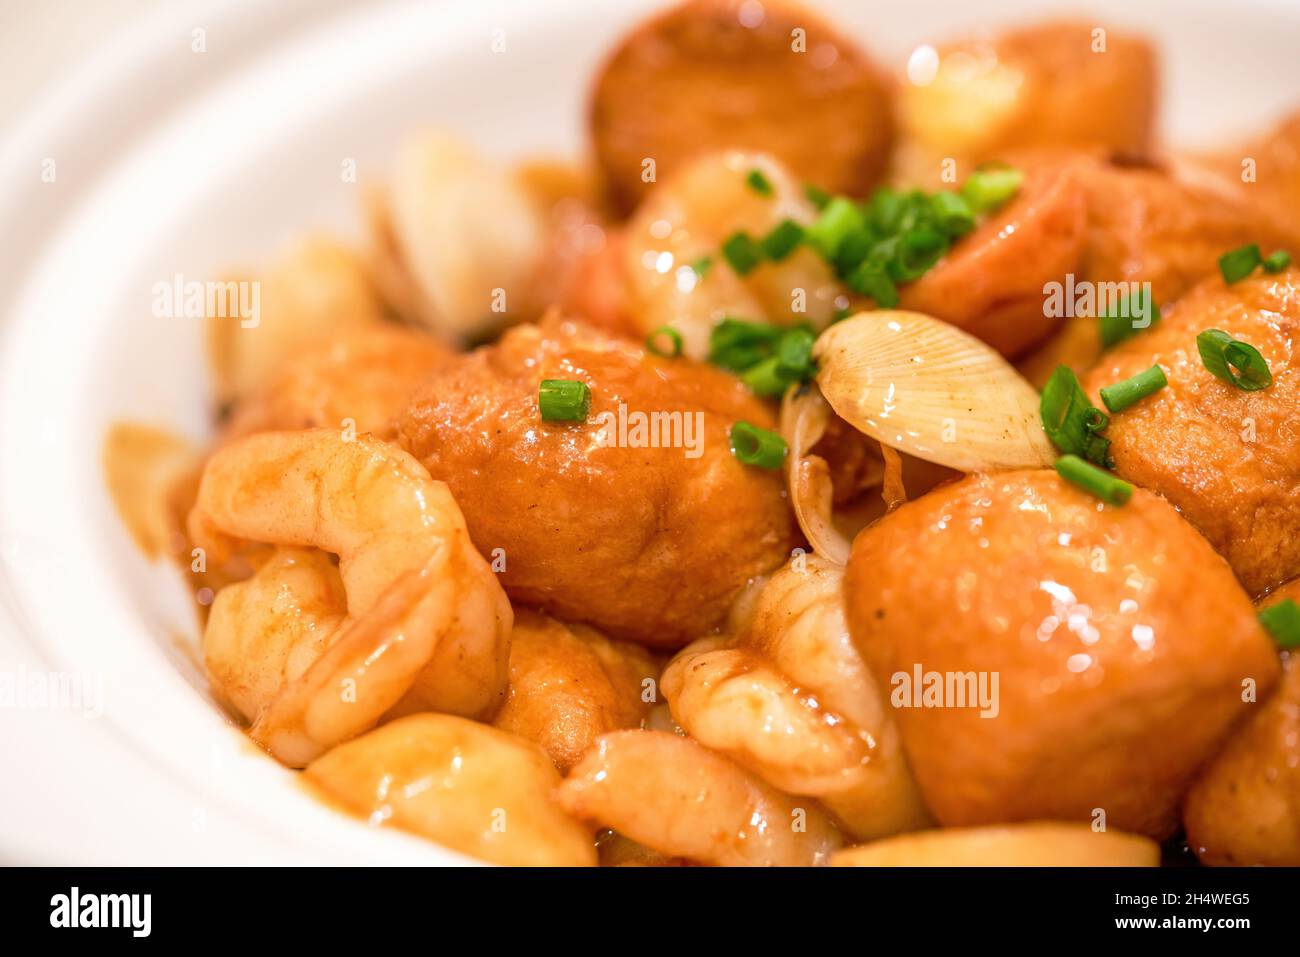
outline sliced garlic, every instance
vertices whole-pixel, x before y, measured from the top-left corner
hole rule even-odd
[[[789,448],[786,463],[787,489],[798,524],[816,554],[841,566],[846,565],[851,548],[849,540],[837,530],[832,520],[833,502],[833,488],[827,461],[809,452],[824,435],[832,411],[815,384],[810,384],[803,388],[793,386],[784,396],[780,417],[781,433]]]
[[[1057,456],[1041,428],[1038,393],[1001,355],[981,341],[951,325],[920,313],[870,310],[835,324],[820,336],[813,350],[819,366],[817,381],[824,396],[836,413],[862,432],[909,455],[966,472],[1051,466]]]

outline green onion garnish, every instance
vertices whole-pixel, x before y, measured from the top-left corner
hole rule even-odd
[[[1110,308],[1099,316],[1100,337],[1104,348],[1108,348],[1124,340],[1153,325],[1160,320],[1161,314],[1158,306],[1150,297],[1145,286],[1141,288]],[[1135,324],[1135,318],[1143,320],[1142,324]]]
[[[850,234],[862,231],[864,224],[862,213],[853,201],[845,197],[835,197],[828,202],[816,221],[805,229],[806,238],[827,260],[833,260],[840,245]]]
[[[939,192],[930,197],[931,208],[938,228],[951,238],[957,238],[973,230],[976,224],[975,214],[966,199],[954,192]]]
[[[816,371],[812,358],[812,350],[815,338],[811,330],[806,328],[793,328],[783,334],[777,344],[776,355],[780,372],[788,378],[801,380],[811,377]]]
[[[772,354],[782,331],[779,327],[768,324],[730,318],[725,318],[710,331],[710,350],[708,358],[710,362],[737,373],[743,372]]]
[[[750,188],[761,195],[766,196],[771,196],[774,192],[773,184],[761,170],[754,168],[747,174],[746,181]]]
[[[698,279],[702,280],[707,274],[713,263],[713,258],[708,255],[703,255],[690,264],[690,268],[694,271]]]
[[[934,230],[917,228],[903,234],[899,238],[895,254],[887,267],[891,277],[897,282],[908,282],[920,278],[947,252],[948,241],[942,234]]]
[[[779,434],[752,425],[746,422],[741,421],[734,423],[729,432],[730,445],[735,457],[744,464],[769,469],[775,469],[781,466],[787,452],[787,444]]]
[[[1292,260],[1291,254],[1286,250],[1276,250],[1263,260],[1263,266],[1265,271],[1271,274],[1274,274],[1282,271],[1290,265]]]
[[[827,192],[812,184],[808,183],[803,186],[804,193],[807,199],[819,210],[824,209],[826,205],[830,202],[831,196]]]
[[[586,421],[591,399],[589,387],[583,382],[574,380],[548,379],[542,381],[539,388],[539,408],[543,419],[547,421]]]
[[[1021,171],[1009,168],[976,170],[966,181],[961,188],[961,195],[967,202],[972,212],[978,215],[998,207],[1016,195],[1022,185],[1024,177]]]
[[[1286,649],[1300,648],[1300,607],[1293,599],[1287,598],[1260,611],[1258,615],[1259,620],[1280,647]]]
[[[777,356],[770,356],[752,365],[741,373],[741,380],[756,394],[762,396],[775,396],[783,394],[790,381],[782,375]]]
[[[1245,391],[1257,391],[1268,387],[1273,381],[1269,366],[1257,349],[1249,344],[1235,339],[1222,330],[1210,329],[1202,332],[1197,336],[1197,345],[1204,367],[1218,378],[1228,382]]]
[[[1095,466],[1074,455],[1067,454],[1057,460],[1055,467],[1061,477],[1111,505],[1122,506],[1130,500],[1133,492],[1133,486],[1114,475]]]
[[[676,357],[681,355],[683,347],[683,339],[679,332],[670,326],[665,325],[658,328],[647,337],[646,344],[647,350],[658,356],[665,357]],[[662,344],[665,338],[670,343],[666,349]]]
[[[899,303],[900,297],[895,284],[886,271],[884,266],[874,260],[868,260],[860,265],[846,280],[849,287],[855,292],[873,299],[877,306],[886,309],[895,308]]]
[[[1166,376],[1161,367],[1154,364],[1152,367],[1127,379],[1099,390],[1100,397],[1108,410],[1112,413],[1118,413],[1146,397],[1164,388],[1168,384]]]
[[[1255,244],[1248,244],[1223,254],[1218,261],[1219,268],[1225,283],[1232,284],[1249,276],[1262,261],[1259,247]]]
[[[762,251],[753,238],[743,231],[736,231],[724,243],[722,247],[723,254],[734,271],[739,275],[744,276],[754,269],[762,261]]]
[[[1044,388],[1040,401],[1040,414],[1044,431],[1056,447],[1064,454],[1079,456],[1095,464],[1111,467],[1114,463],[1109,451],[1110,441],[1097,434],[1109,425],[1109,418],[1091,403],[1069,366],[1061,365],[1055,370]]]
[[[760,248],[767,259],[776,262],[782,261],[790,255],[803,239],[804,231],[802,227],[793,220],[785,219],[760,240]]]

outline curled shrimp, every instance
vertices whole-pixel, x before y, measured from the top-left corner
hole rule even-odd
[[[576,818],[601,824],[665,856],[720,866],[806,866],[822,864],[840,845],[840,836],[826,814],[812,801],[790,798],[730,761],[690,739],[661,731],[635,730],[606,733],[572,770],[557,792],[561,805]]]
[[[923,826],[929,820],[902,753],[899,735],[878,694],[870,673],[852,643],[842,607],[843,567],[817,556],[802,556],[772,576],[732,635],[702,639],[679,652],[664,672],[661,685],[676,721],[695,739],[733,759],[781,791],[818,798],[857,838],[877,837]]]
[[[778,161],[765,154],[729,151],[695,159],[661,183],[639,208],[626,227],[624,261],[628,287],[627,308],[643,336],[668,325],[682,337],[684,354],[699,361],[708,357],[710,329],[726,315],[783,323],[807,321],[818,327],[828,324],[836,309],[849,305],[845,293],[825,263],[811,250],[800,247],[780,262],[764,262],[741,278],[723,258],[720,248],[733,233],[742,229],[758,240],[787,218],[803,225],[815,220],[817,211]],[[746,180],[756,170],[771,184],[770,196],[756,191]]]
[[[419,463],[392,445],[364,435],[349,439],[334,430],[267,432],[244,437],[218,450],[206,465],[190,520],[191,534],[218,556],[234,542],[245,540],[326,551],[339,556],[338,574],[346,595],[346,614],[331,623],[323,653],[273,694],[254,717],[251,735],[286,765],[302,766],[333,745],[371,728],[387,715],[432,709],[476,717],[488,715],[502,699],[506,681],[511,608],[491,569],[471,545],[460,510],[444,484],[431,479]],[[292,580],[276,584],[295,593]]]

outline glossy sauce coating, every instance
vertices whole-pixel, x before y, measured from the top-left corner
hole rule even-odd
[[[604,825],[666,856],[719,866],[806,866],[824,863],[841,842],[838,833],[814,800],[785,796],[737,765],[688,738],[657,731],[620,731],[604,735],[571,772],[558,792],[561,805],[576,818]]]
[[[940,823],[949,826],[1041,819],[1091,821],[1100,808],[1108,826],[1160,838],[1173,831],[1179,802],[1196,767],[1211,754],[1233,722],[1243,714],[1242,683],[1250,679],[1265,694],[1277,680],[1277,660],[1248,600],[1220,558],[1164,501],[1139,489],[1122,509],[1105,505],[1046,470],[970,476],[901,507],[858,536],[848,567],[846,600],[852,636],[895,710],[907,755],[924,797]],[[983,675],[991,707],[960,707],[955,690],[937,700],[948,707],[898,707],[927,703],[912,684],[919,666],[924,689],[927,673]]]
[[[675,719],[693,738],[739,763],[784,792],[818,798],[853,836],[867,840],[931,823],[906,763],[893,717],[849,636],[842,603],[843,568],[816,556],[803,556],[769,578],[740,612],[727,638],[701,640],[683,649],[665,669],[662,685]]]
[[[492,863],[513,866],[591,866],[597,862],[591,834],[561,811],[551,796],[561,777],[540,748],[518,737],[469,720],[445,715],[423,714],[397,720],[337,748],[312,763],[304,772],[307,779],[371,825],[390,825],[424,836],[452,849]]]
[[[1293,268],[1275,276],[1260,274],[1227,287],[1220,278],[1210,278],[1171,307],[1158,325],[1110,351],[1083,383],[1096,402],[1099,388],[1126,379],[1158,363],[1164,371],[1169,386],[1112,417],[1107,433],[1119,475],[1163,495],[1226,557],[1247,591],[1254,595],[1300,574],[1300,339],[1300,270]],[[1257,348],[1268,363],[1274,384],[1260,391],[1247,392],[1213,376],[1204,366],[1197,347],[1197,335],[1205,329],[1218,329]]]
[[[435,476],[447,482],[466,517],[475,544],[489,558],[505,560],[499,577],[513,600],[541,607],[561,619],[586,622],[610,635],[660,647],[676,647],[717,627],[734,596],[749,579],[782,564],[797,535],[778,471],[742,465],[729,450],[728,429],[739,419],[767,429],[775,428],[772,413],[735,378],[715,368],[681,359],[657,359],[635,344],[568,321],[552,320],[510,330],[497,344],[476,351],[435,373],[416,397],[401,422],[401,441]],[[538,384],[549,378],[581,380],[589,385],[592,405],[585,423],[543,422],[538,409]],[[680,447],[654,447],[636,447],[631,414],[678,413]],[[626,428],[619,425],[620,405],[624,406]]]
[[[1204,864],[1232,866],[1300,866],[1300,651],[1294,650],[1285,655],[1283,677],[1279,687],[1267,698],[1261,697],[1247,718],[1235,728],[1221,752],[1205,768],[1188,795],[1183,816],[1189,844]],[[1300,603],[1300,578],[1271,593],[1260,605],[1264,607],[1289,598]]]

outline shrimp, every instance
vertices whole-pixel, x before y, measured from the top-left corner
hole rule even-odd
[[[704,639],[682,650],[666,669],[661,683],[675,719],[694,739],[728,756],[781,791],[818,798],[854,836],[867,839],[925,826],[929,820],[902,753],[899,734],[851,640],[842,607],[843,568],[821,557],[803,556],[773,575],[733,637]]]
[[[562,772],[573,766],[600,733],[639,726],[650,707],[642,685],[658,678],[659,668],[650,654],[630,642],[612,641],[588,626],[563,623],[536,612],[521,609],[516,615],[511,638],[510,683],[505,703],[492,722],[494,726],[539,743]]]
[[[624,265],[628,286],[626,308],[643,336],[666,325],[682,336],[684,354],[699,361],[708,357],[710,329],[726,315],[782,323],[807,320],[819,328],[829,323],[835,312],[850,302],[826,263],[808,248],[798,248],[783,261],[762,263],[741,278],[723,258],[719,250],[730,235],[742,229],[758,240],[787,218],[806,225],[818,215],[785,168],[767,154],[729,151],[694,159],[658,186],[647,198],[627,224],[624,245]],[[746,180],[757,169],[772,186],[771,195],[760,194]]]
[[[491,863],[512,866],[594,866],[598,860],[592,834],[565,814],[553,797],[561,778],[539,746],[480,723],[448,715],[422,714],[402,718],[333,749],[307,766],[305,777],[330,797],[375,826],[390,824]]]
[[[841,842],[833,823],[815,803],[787,797],[727,759],[688,738],[657,731],[635,730],[604,734],[565,779],[558,792],[560,804],[572,815],[607,827],[666,856],[720,866],[804,866],[822,864]]]
[[[249,579],[225,586],[215,596],[203,638],[204,663],[213,685],[230,706],[244,719],[252,723],[288,684],[302,676],[327,648],[346,615],[346,596],[339,573],[329,555],[317,549],[277,547]]]
[[[460,511],[445,484],[432,480],[418,462],[392,445],[363,435],[349,440],[332,430],[263,433],[242,438],[218,450],[206,465],[189,523],[194,541],[206,543],[218,557],[241,539],[336,553],[346,597],[346,615],[333,622],[325,651],[301,674],[284,684],[256,715],[251,735],[285,764],[301,767],[329,747],[371,728],[390,711],[438,710],[474,716],[488,715],[504,694],[512,609],[489,567],[472,547]]]

